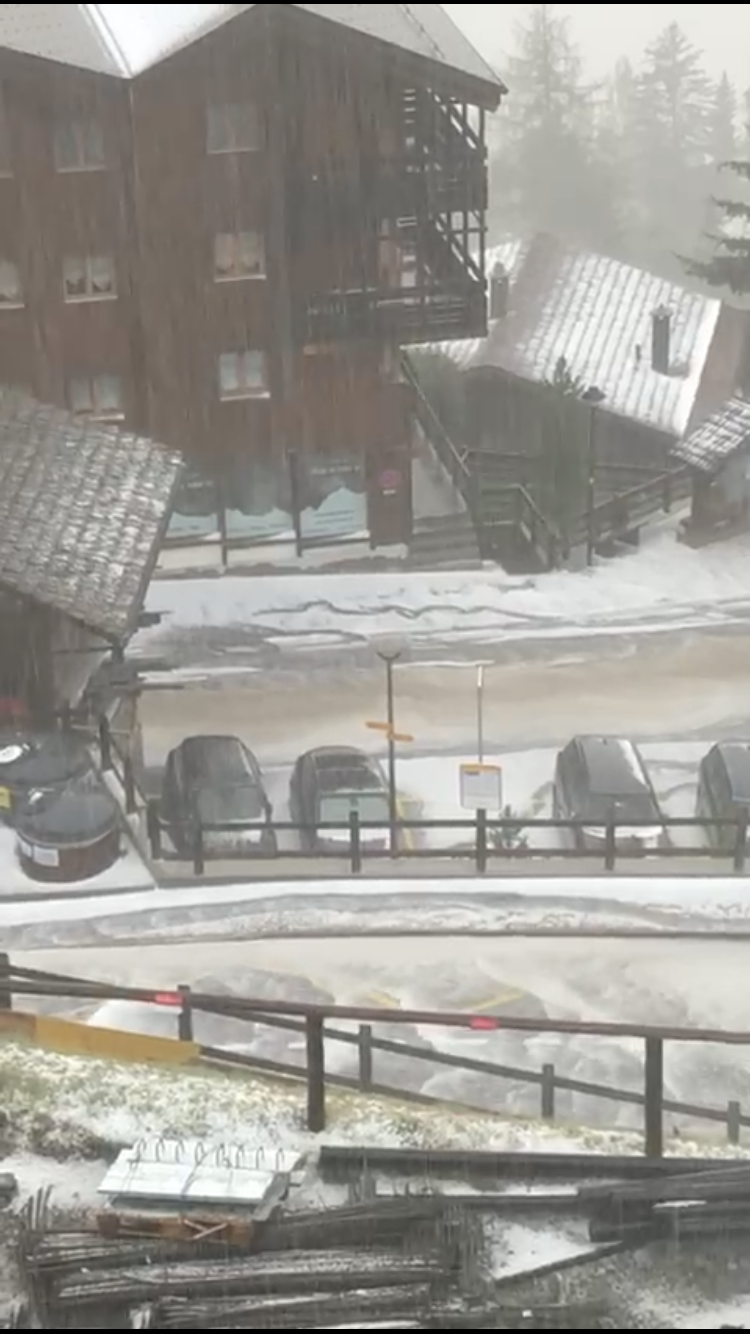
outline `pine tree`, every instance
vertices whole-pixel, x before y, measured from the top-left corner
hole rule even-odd
[[[708,130],[708,149],[711,162],[714,166],[719,167],[735,158],[738,146],[737,125],[738,108],[735,87],[725,72],[722,77],[715,86],[713,102],[710,112]]]
[[[711,154],[712,121],[716,129],[714,88],[703,67],[700,53],[690,42],[677,24],[670,24],[646,51],[632,112],[634,190],[642,204],[646,220],[645,232],[653,266],[673,272],[675,250],[691,250],[705,226],[705,170]]]
[[[567,20],[557,15],[555,5],[530,5],[527,24],[518,28],[517,51],[505,71],[512,91],[498,124],[499,142],[493,165],[495,181],[493,223],[495,230],[525,234],[547,229],[574,243],[600,248],[611,246],[618,231],[613,182],[605,160],[598,156],[596,145],[596,91],[584,84],[580,54],[571,38]]]
[[[728,289],[737,296],[750,296],[750,201],[750,161],[735,160],[725,164],[725,169],[732,174],[736,188],[733,194],[713,201],[722,219],[709,239],[713,242],[714,254],[707,260],[697,259],[686,262],[687,271],[711,287]]]

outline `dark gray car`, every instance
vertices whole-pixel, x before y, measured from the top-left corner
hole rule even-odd
[[[584,822],[572,831],[568,840],[580,849],[604,848],[607,822],[614,817],[617,827],[617,847],[621,851],[639,854],[665,846],[666,838],[662,814],[643,760],[637,747],[630,741],[614,737],[583,736],[574,738],[559,754],[555,772],[553,810],[556,819]]]

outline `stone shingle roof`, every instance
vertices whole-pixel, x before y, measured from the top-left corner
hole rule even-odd
[[[121,78],[132,78],[258,5],[250,4],[75,4],[4,4],[0,6],[0,46]],[[309,4],[296,7],[420,56],[495,87],[499,98],[504,86],[494,70],[484,60],[439,4]]]
[[[750,403],[737,398],[731,398],[685,439],[673,447],[672,454],[678,461],[709,475],[717,474],[733,456],[750,449]]]
[[[125,639],[136,627],[142,601],[168,521],[181,469],[181,459],[148,440],[135,437],[109,425],[87,421],[19,395],[0,393],[0,588],[33,599],[83,623],[109,639]]]

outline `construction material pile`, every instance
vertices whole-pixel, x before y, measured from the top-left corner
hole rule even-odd
[[[460,1313],[464,1302],[465,1245],[472,1229],[445,1198],[390,1200],[262,1222],[237,1217],[196,1219],[104,1215],[97,1230],[70,1232],[55,1227],[23,1229],[20,1251],[28,1293],[43,1328],[263,1329],[320,1328],[375,1323],[420,1325],[444,1314]]]
[[[591,1240],[600,1244],[624,1242],[643,1245],[666,1238],[709,1238],[713,1236],[746,1235],[750,1232],[750,1163],[735,1163],[692,1174],[616,1184],[587,1186],[577,1193],[589,1212]]]

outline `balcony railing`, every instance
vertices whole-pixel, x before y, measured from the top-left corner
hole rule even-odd
[[[484,285],[468,281],[461,285],[328,292],[313,295],[300,303],[295,314],[295,341],[300,344],[317,344],[358,339],[392,340],[404,345],[483,336],[487,327],[487,306]]]
[[[288,182],[288,199],[290,218],[304,219],[304,236],[309,239],[309,229],[317,224],[345,232],[354,226],[360,229],[367,218],[374,222],[420,216],[434,217],[454,213],[484,213],[488,205],[488,187],[485,163],[476,153],[470,153],[465,157],[437,162],[425,161],[414,155],[386,160],[362,168],[350,175],[336,169],[317,176],[294,174]]]

